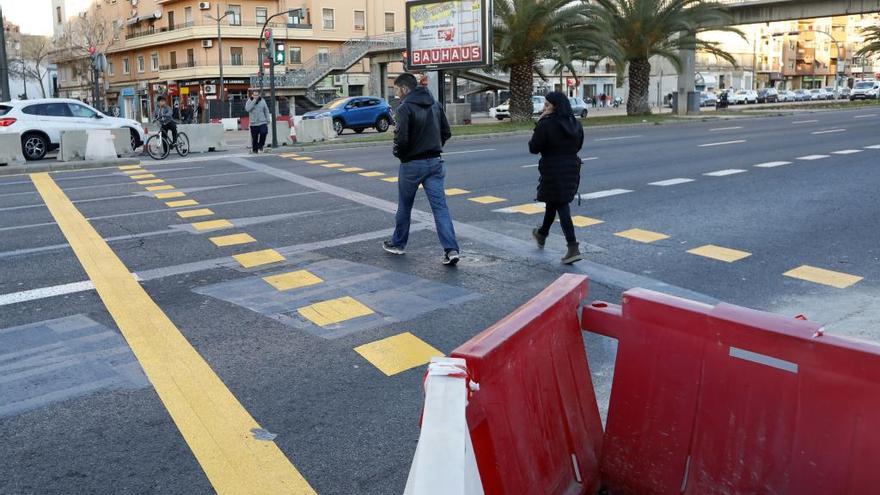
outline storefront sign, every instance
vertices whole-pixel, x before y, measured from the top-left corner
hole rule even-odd
[[[406,62],[409,69],[436,69],[478,67],[489,66],[492,60],[491,9],[491,0],[417,0],[407,2],[407,53]]]

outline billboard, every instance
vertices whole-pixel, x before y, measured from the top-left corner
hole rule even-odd
[[[407,69],[412,70],[436,70],[490,66],[492,62],[491,0],[414,0],[406,3],[407,25]]]

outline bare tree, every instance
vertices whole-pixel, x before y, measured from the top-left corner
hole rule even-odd
[[[61,35],[55,40],[56,48],[51,57],[58,63],[71,63],[76,69],[80,76],[91,85],[95,85],[94,74],[92,70],[89,50],[93,49],[100,54],[106,53],[117,41],[121,30],[120,26],[112,27],[100,12],[90,10],[79,15],[67,23]]]
[[[22,36],[20,43],[20,50],[18,50],[18,56],[10,61],[10,71],[15,75],[21,79],[26,87],[28,80],[32,80],[37,83],[44,98],[48,97],[46,86],[44,83],[48,75],[48,67],[50,54],[53,49],[50,38],[41,36]]]

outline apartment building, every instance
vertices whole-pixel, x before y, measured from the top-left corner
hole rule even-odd
[[[104,99],[109,107],[117,107],[123,116],[139,119],[149,115],[158,96],[164,95],[181,104],[196,104],[212,117],[219,117],[220,61],[222,57],[226,116],[238,116],[250,86],[250,77],[258,73],[266,54],[258,48],[263,25],[268,21],[276,43],[284,46],[285,63],[275,68],[276,73],[295,70],[314,58],[329,57],[348,40],[404,31],[404,0],[242,0],[216,1],[181,0],[95,0],[85,14],[101,20],[107,33],[104,51],[107,57],[107,68],[101,80]],[[355,65],[342,77],[330,77],[317,88],[326,96],[369,94],[376,90],[369,87],[369,63],[365,60]],[[83,85],[83,76],[89,79],[89,70],[84,75],[80,63],[74,60],[59,61],[60,92],[64,95],[88,99],[92,92],[87,85]],[[389,74],[393,75],[402,71],[402,63],[389,68]]]

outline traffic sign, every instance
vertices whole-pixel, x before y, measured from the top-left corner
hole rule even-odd
[[[271,65],[271,61],[269,58],[265,58],[263,62],[263,67],[265,68],[269,68]]]

